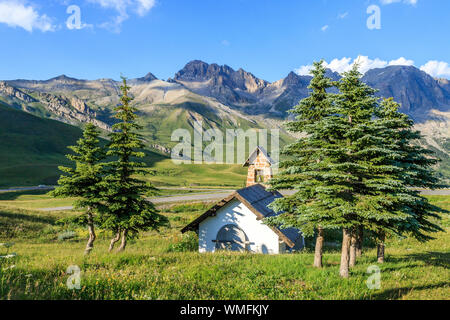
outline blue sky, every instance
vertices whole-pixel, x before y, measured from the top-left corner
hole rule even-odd
[[[199,59],[211,63],[226,64],[236,69],[241,67],[268,81],[275,81],[284,77],[293,70],[303,74],[308,72],[308,67],[313,61],[324,58],[335,71],[343,71],[359,56],[364,70],[391,64],[412,64],[437,77],[450,78],[450,18],[450,1],[444,0],[207,0],[0,0],[0,79],[47,79],[61,74],[84,79],[111,78],[118,79],[121,73],[129,77],[140,77],[150,71],[162,80],[171,77],[190,60]],[[374,5],[380,10],[380,29],[368,29],[367,21],[375,12],[367,13],[368,7]],[[75,11],[66,12],[70,5],[80,8],[81,23],[71,20],[72,29],[67,28],[67,20]]]

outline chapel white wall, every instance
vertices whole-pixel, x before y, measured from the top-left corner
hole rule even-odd
[[[208,217],[199,224],[199,252],[215,252],[215,241],[218,231],[224,226],[230,224],[235,224],[245,232],[251,244],[247,248],[253,252],[273,254],[283,253],[285,246],[280,246],[279,237],[272,229],[259,220],[257,220],[257,216],[238,200],[233,200],[218,210],[216,217]]]

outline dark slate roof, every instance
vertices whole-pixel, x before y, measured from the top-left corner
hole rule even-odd
[[[281,193],[275,192],[270,192],[265,189],[261,184],[257,184],[237,191],[236,192],[240,195],[260,213],[266,218],[267,217],[276,216],[277,214],[271,209],[268,206],[275,200],[282,197]]]
[[[218,210],[234,199],[241,201],[245,205],[261,220],[268,217],[278,216],[279,215],[267,206],[282,196],[279,192],[268,192],[263,185],[257,184],[252,186],[238,190],[212,207],[198,218],[182,229],[182,232],[196,229],[201,222],[210,216],[214,215]],[[298,229],[292,228],[281,230],[275,227],[271,227],[273,231],[279,235],[290,247],[294,246],[295,241],[299,238],[300,232]]]
[[[300,230],[296,228],[290,227],[291,228],[282,229],[281,232],[294,243],[297,242],[298,239],[301,239],[303,236]]]

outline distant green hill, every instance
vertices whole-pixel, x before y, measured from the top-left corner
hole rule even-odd
[[[57,166],[70,164],[65,156],[69,151],[67,146],[75,144],[82,134],[82,129],[58,121],[42,118],[6,105],[0,102],[0,188],[15,186],[24,186],[45,184],[54,186],[61,173]],[[245,181],[246,169],[239,165],[232,166],[226,165],[221,166],[185,165],[177,166],[165,156],[147,150],[144,160],[149,166],[153,168],[154,174],[146,178],[158,185],[182,186],[195,185],[241,186]]]
[[[19,110],[12,108],[0,103],[0,187],[11,186],[20,186],[42,184],[54,184],[60,173],[57,167],[63,164],[67,164],[68,160],[64,156],[68,151],[67,146],[75,143],[82,133],[80,128],[52,120],[41,118]]]
[[[11,107],[0,101],[0,187],[38,185],[42,184],[51,185],[55,184],[61,173],[57,166],[66,165],[70,163],[65,156],[70,150],[66,146],[74,145],[83,133],[80,128],[54,120],[39,117]],[[156,162],[166,159],[166,157],[151,151],[146,151],[147,155],[144,160],[150,167]]]

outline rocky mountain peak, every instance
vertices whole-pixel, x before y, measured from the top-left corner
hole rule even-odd
[[[201,80],[206,80],[207,76],[209,69],[210,65],[202,61],[198,60],[193,60],[186,64],[185,67],[175,74],[174,80],[196,81]],[[215,69],[213,65],[211,69]]]
[[[207,81],[212,79],[214,83],[218,83],[226,85],[232,88],[238,88],[246,91],[246,83],[251,82],[250,87],[254,87],[254,83],[258,86],[264,86],[267,82],[258,78],[241,68],[236,71],[228,65],[209,64],[199,60],[195,60],[188,63],[183,69],[176,73],[174,79],[178,81],[184,81],[188,82],[195,81]]]
[[[66,83],[70,82],[74,82],[79,81],[78,79],[69,77],[63,74],[62,75],[52,78],[46,81],[48,82],[52,82],[54,81]]]
[[[379,90],[378,95],[384,97],[392,97],[402,105],[400,110],[410,115],[417,121],[422,121],[427,119],[431,110],[436,109],[443,111],[450,111],[450,92],[441,84],[435,79],[428,74],[413,66],[388,66],[388,67],[370,70],[363,76],[362,80],[371,86]]]
[[[158,78],[150,72],[143,77],[138,78],[134,79],[130,79],[130,81],[131,83],[136,82],[150,82],[156,80],[158,80]]]
[[[284,77],[283,84],[283,85],[288,87],[295,86],[301,84],[301,76],[292,71],[291,71],[285,79]],[[311,78],[310,76],[309,78]]]

